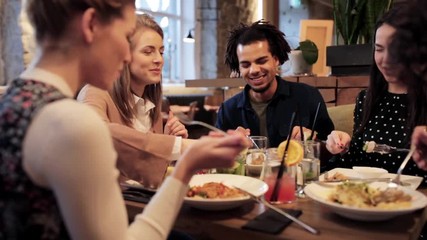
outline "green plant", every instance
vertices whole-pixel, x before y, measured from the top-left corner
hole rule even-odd
[[[318,58],[318,49],[316,45],[313,41],[309,40],[307,40],[299,42],[299,46],[294,50],[301,50],[304,60],[310,65],[311,65],[317,62]]]
[[[339,44],[339,35],[341,35],[345,45],[361,43],[371,43],[375,24],[378,18],[391,8],[394,0],[333,0],[333,12],[335,24],[335,30],[337,34],[336,43]]]

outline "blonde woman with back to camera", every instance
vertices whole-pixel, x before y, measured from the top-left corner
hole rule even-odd
[[[156,188],[160,185],[169,162],[177,159],[185,149],[193,140],[187,139],[188,132],[184,125],[170,112],[164,128],[161,113],[162,89],[161,80],[164,61],[163,56],[164,49],[163,38],[164,34],[161,28],[149,14],[137,15],[136,27],[134,33],[130,38],[131,62],[125,65],[124,69],[118,81],[116,81],[111,89],[103,90],[87,84],[80,92],[77,98],[80,101],[93,107],[108,124],[113,137],[116,150],[118,154],[118,161],[117,166],[124,179],[130,178],[139,182],[147,187]]]
[[[187,185],[195,171],[205,168],[232,166],[235,157],[248,143],[244,136],[236,134],[214,138],[206,137],[187,149],[180,158],[172,175],[166,179],[157,193],[141,214],[129,225],[123,199],[117,182],[116,155],[108,128],[96,112],[90,107],[77,103],[73,98],[81,84],[89,84],[104,89],[110,89],[125,65],[131,58],[128,41],[135,28],[134,0],[62,0],[52,1],[28,0],[28,13],[36,31],[36,37],[40,50],[40,55],[27,70],[12,82],[0,105],[0,207],[0,239],[165,239],[173,224],[187,190]]]

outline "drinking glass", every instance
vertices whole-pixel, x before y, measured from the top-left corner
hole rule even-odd
[[[277,180],[277,176],[280,169],[280,164],[282,159],[280,159],[277,153],[277,148],[268,148],[267,151],[267,156],[268,156],[266,165],[263,166],[261,177],[267,184],[269,188],[264,197],[268,201],[273,204],[285,203],[289,203],[295,201],[295,196],[297,167],[296,165],[290,166],[286,166],[286,170],[284,172],[279,184],[279,188],[277,201],[271,201],[271,196],[274,190],[275,185]]]
[[[235,159],[234,165],[230,168],[218,168],[214,169],[209,173],[219,173],[228,174],[241,175],[245,175],[245,164],[247,149],[242,150]]]
[[[289,203],[293,202],[296,198],[295,194],[296,184],[296,176],[297,170],[296,165],[290,166],[286,166],[283,173],[282,177],[279,181],[278,186],[278,193],[277,200],[272,200],[271,197],[275,187],[277,181],[277,177],[280,167],[280,161],[278,165],[272,164],[268,164],[264,166],[263,173],[264,177],[264,181],[269,187],[267,191],[264,196],[266,200],[273,204],[278,204]]]
[[[298,183],[299,194],[303,194],[303,188],[309,183],[313,181],[317,181],[319,179],[320,171],[320,162],[319,158],[320,154],[320,142],[311,140],[307,140],[302,143],[304,150],[304,156],[302,160],[298,165],[298,179],[297,183]]]
[[[261,178],[262,169],[267,159],[267,153],[266,151],[268,143],[268,138],[264,136],[248,136],[251,140],[252,144],[252,146],[248,149],[246,157],[246,175],[252,177]]]

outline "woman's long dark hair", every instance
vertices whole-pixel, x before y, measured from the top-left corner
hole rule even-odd
[[[405,12],[401,18],[398,25],[396,26],[397,30],[393,37],[390,47],[390,53],[392,57],[400,66],[399,76],[408,86],[408,96],[410,104],[408,111],[409,113],[409,121],[411,129],[418,125],[427,125],[427,32],[424,30],[427,25],[427,1],[423,0],[418,0],[409,3],[401,11]]]
[[[425,84],[419,85],[419,81],[412,78],[407,78],[400,74],[399,79],[407,85],[408,110],[407,117],[407,131],[409,136],[415,126],[418,125],[427,123],[426,118],[427,118],[426,111],[427,92],[425,88]],[[372,113],[378,111],[379,103],[380,101],[388,91],[388,86],[387,82],[375,63],[374,56],[374,52],[372,55],[373,63],[371,67],[370,80],[363,106],[363,110],[360,127],[356,128],[358,132],[363,131],[372,115]],[[374,37],[376,34],[376,30],[384,24],[387,24],[395,28],[399,31],[404,22],[411,18],[411,15],[407,13],[406,6],[399,6],[399,8],[393,8],[382,16],[376,23]],[[391,63],[396,65],[399,69],[402,63],[392,56],[393,62]],[[391,44],[388,49],[392,49],[394,48]],[[424,99],[421,101],[418,99]]]

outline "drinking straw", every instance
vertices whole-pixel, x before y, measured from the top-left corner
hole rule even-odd
[[[318,114],[320,107],[320,103],[321,105],[320,101],[317,106],[317,107],[313,123],[311,130],[311,133],[309,138],[307,139],[309,140],[313,140],[315,130],[314,130],[318,115]]]
[[[287,140],[287,141],[282,159],[280,165],[278,173],[273,190],[272,194],[270,198],[270,201],[277,201],[278,199],[278,195],[280,187],[280,182],[284,172],[286,168],[286,165],[284,164],[291,137],[292,134],[291,133],[294,123],[294,121],[296,113],[294,112],[292,113],[289,129]]]
[[[296,116],[297,116],[300,130],[300,134],[301,142],[304,143],[304,134],[302,124],[301,118],[301,114],[299,112],[299,108],[297,105]]]

